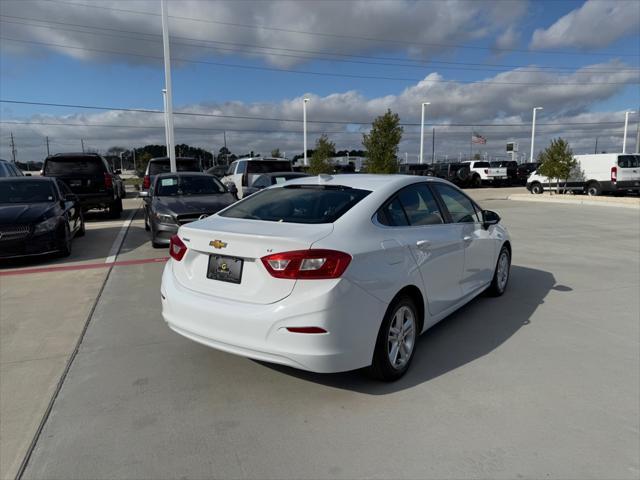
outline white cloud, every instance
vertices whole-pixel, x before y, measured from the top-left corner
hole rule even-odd
[[[174,56],[185,58],[200,58],[212,53],[231,55],[230,49],[243,49],[242,55],[255,56],[256,48],[210,43],[208,49],[185,46],[188,42],[180,37],[276,48],[321,51],[338,51],[345,54],[363,54],[381,51],[403,53],[418,57],[425,57],[452,50],[449,45],[457,45],[501,31],[525,12],[528,0],[509,1],[509,9],[497,8],[500,3],[492,0],[449,0],[430,2],[407,0],[368,0],[314,2],[300,1],[252,1],[216,2],[185,0],[180,2],[169,2],[170,24]],[[2,1],[2,14],[77,25],[58,25],[53,29],[23,24],[35,22],[18,19],[4,19],[22,24],[2,23],[4,36],[102,50],[109,50],[155,56],[162,56],[160,20],[158,16],[136,14],[121,10],[131,10],[158,13],[158,1],[96,1],[85,0],[79,3],[116,9],[99,9],[54,2],[30,2]],[[52,49],[82,60],[111,60],[110,56],[99,52],[68,49],[53,46]],[[278,56],[263,49],[257,55],[278,66],[289,66],[305,61],[301,58]],[[147,63],[158,61],[142,57],[128,57],[130,63]],[[216,20],[224,23],[209,23],[180,19],[176,17]],[[17,44],[3,41],[2,48],[15,49]],[[360,37],[389,39],[385,42],[364,40]],[[258,28],[245,28],[239,24],[263,26]],[[32,51],[43,51],[42,46],[31,46]],[[310,35],[303,32],[317,32],[326,35]],[[119,29],[137,34],[118,32]],[[113,30],[99,30],[102,26]]]
[[[493,46],[498,50],[504,50],[513,49],[517,47],[520,37],[519,32],[517,32],[513,26],[509,26],[504,32],[497,36]]]
[[[400,115],[403,123],[418,123],[420,118],[420,102],[432,101],[427,113],[427,127],[430,134],[431,124],[467,124],[467,127],[437,126],[437,152],[455,157],[468,152],[470,132],[474,125],[490,142],[482,149],[492,153],[504,153],[504,144],[509,140],[519,141],[524,149],[528,142],[532,106],[541,105],[546,108],[539,118],[540,124],[538,145],[543,146],[553,136],[563,136],[570,140],[577,153],[592,151],[595,136],[599,136],[600,148],[614,150],[619,143],[624,115],[620,112],[590,113],[592,106],[621,92],[627,85],[637,81],[639,74],[629,71],[627,65],[614,61],[590,66],[571,74],[561,75],[547,72],[531,67],[500,73],[484,81],[471,84],[429,82],[443,78],[438,74],[431,74],[422,81],[393,95],[369,98],[354,90],[319,96],[309,92],[309,138],[311,145],[321,133],[327,132],[339,149],[361,148],[361,135],[358,126],[335,123],[314,123],[312,121],[369,122],[389,108]],[[59,126],[45,125],[1,125],[0,140],[0,157],[9,157],[8,130],[14,133],[19,150],[18,159],[41,159],[45,156],[44,136],[50,136],[53,151],[78,151],[82,137],[87,145],[105,150],[113,145],[140,146],[149,143],[164,144],[162,116],[145,113],[113,111],[56,116],[38,115],[25,119],[20,119],[4,111],[1,119],[48,123],[121,125],[116,127]],[[227,130],[227,141],[233,152],[242,153],[251,151],[266,153],[277,147],[291,156],[302,151],[302,126],[300,122],[293,122],[188,116],[175,116],[176,141],[216,149],[222,145],[222,131]],[[175,111],[237,116],[301,119],[302,96],[275,102],[252,103],[236,102],[175,105]],[[418,148],[418,126],[407,126],[400,150],[415,156]],[[543,126],[542,123],[569,123],[573,122],[620,122],[613,125]],[[540,86],[498,85],[490,82],[548,83]],[[483,124],[504,125],[500,127],[482,127]],[[522,124],[519,128],[508,124]]]
[[[534,31],[530,47],[534,49],[549,49],[567,47],[572,47],[584,49],[605,47],[617,40],[629,34],[636,34],[636,47],[640,30],[640,3],[635,0],[587,0],[581,7],[574,10],[559,19],[547,29],[538,29]]]

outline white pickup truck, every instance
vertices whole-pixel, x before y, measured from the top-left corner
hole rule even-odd
[[[491,167],[489,161],[467,161],[463,163],[469,166],[470,172],[470,184],[474,187],[478,187],[485,183],[499,183],[508,179],[506,167]]]

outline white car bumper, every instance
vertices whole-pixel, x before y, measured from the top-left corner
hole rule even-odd
[[[176,280],[172,268],[173,260],[169,260],[164,270],[161,289],[163,318],[174,331],[192,340],[219,350],[263,361],[287,365],[296,368],[322,373],[340,372],[368,366],[371,362],[378,331],[387,306],[383,303],[346,279],[298,281],[293,291],[288,297],[271,304],[256,304],[231,300],[190,290]],[[285,327],[304,327],[309,326],[324,328],[329,333],[315,334],[291,333]]]

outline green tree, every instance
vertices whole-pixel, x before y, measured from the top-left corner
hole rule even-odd
[[[573,153],[567,141],[561,138],[552,139],[549,146],[539,154],[538,159],[540,165],[537,171],[542,175],[549,178],[550,181],[556,178],[556,190],[558,193],[560,189],[559,185],[561,180],[567,181],[572,172],[577,167],[577,162],[574,157]]]
[[[154,158],[152,154],[149,152],[144,152],[136,158],[136,167],[139,174],[143,175],[146,171],[147,166],[151,158]]]
[[[370,173],[396,173],[398,169],[398,163],[397,156],[398,146],[402,137],[403,129],[399,124],[400,120],[398,114],[392,112],[388,109],[385,114],[378,117],[374,120],[370,134],[363,134],[363,146],[368,153],[367,170]]]
[[[309,163],[309,171],[310,175],[329,174],[333,172],[333,166],[329,160],[335,150],[335,144],[328,139],[327,135],[323,134],[316,142],[314,151]]]
[[[271,157],[276,158],[281,158],[282,156],[280,151],[279,148],[276,148],[271,151]]]

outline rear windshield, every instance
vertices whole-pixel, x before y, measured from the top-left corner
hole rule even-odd
[[[202,175],[203,176],[174,176],[160,177],[156,184],[156,196],[202,195],[206,195],[221,194],[227,191],[215,177]]]
[[[315,224],[333,223],[362,199],[368,195],[370,191],[338,186],[295,185],[263,190],[232,206],[219,215],[226,217],[293,223]]]
[[[149,175],[157,175],[163,173],[170,173],[170,163],[169,159],[164,160],[154,160],[149,163]],[[199,172],[200,168],[199,161],[194,159],[195,160],[187,160],[177,159],[176,163],[176,167],[177,171],[184,171]]]
[[[640,167],[640,155],[620,155],[618,158],[618,166],[622,168],[636,168]]]
[[[249,161],[247,173],[266,173],[287,171],[291,171],[291,163],[288,161],[276,161],[260,160],[258,161]]]
[[[478,161],[480,162],[474,162],[474,168],[488,168],[490,167],[489,162]]]
[[[4,181],[0,183],[0,204],[36,203],[47,202],[52,202],[55,198],[55,194],[52,183],[48,181],[39,181]]]
[[[100,175],[105,172],[105,168],[101,159],[96,157],[62,157],[46,159],[44,173],[46,175],[72,175],[76,174],[85,175]]]

